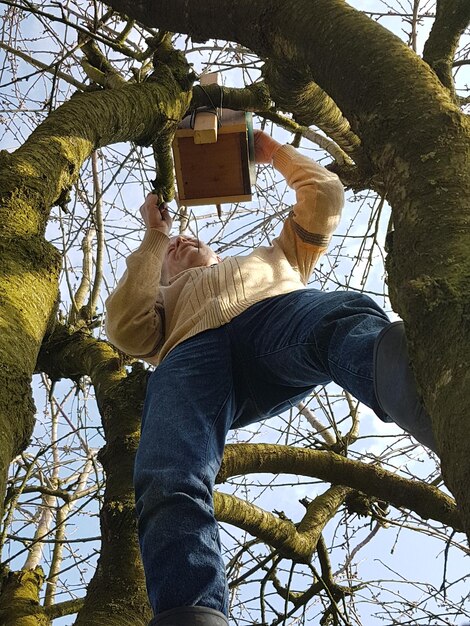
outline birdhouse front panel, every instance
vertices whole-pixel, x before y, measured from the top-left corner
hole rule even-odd
[[[188,121],[184,120],[182,125],[176,134],[173,146],[173,151],[180,204],[192,206],[247,201],[252,200],[251,190],[253,167],[250,150],[246,117],[244,112],[224,111],[216,143],[195,143],[194,130],[188,127]]]

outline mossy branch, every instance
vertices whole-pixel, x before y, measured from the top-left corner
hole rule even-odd
[[[123,87],[127,82],[124,78],[112,65],[101,51],[96,43],[92,39],[88,39],[84,42],[79,36],[79,41],[82,45],[81,48],[86,58],[82,62],[82,66],[90,79],[103,87],[113,89]]]
[[[122,141],[134,141],[141,144],[150,144],[157,135],[176,125],[189,106],[190,92],[184,92],[169,71],[161,72],[161,81],[136,85],[127,85],[123,88],[89,93],[79,94],[57,109],[35,130],[24,144],[9,157],[9,167],[0,170],[0,201],[4,201],[7,209],[17,189],[27,189],[27,221],[19,211],[4,211],[6,218],[2,226],[9,229],[9,236],[32,230],[43,232],[51,205],[58,203],[77,178],[82,163],[96,148]]]
[[[470,2],[466,0],[437,0],[436,7],[436,16],[430,33],[423,50],[423,58],[435,72],[444,86],[451,92],[452,96],[456,99],[452,70],[455,53],[461,36],[470,22]]]
[[[50,620],[54,620],[64,616],[71,615],[79,612],[83,606],[84,602],[84,598],[75,598],[77,599],[70,600],[55,604],[49,607],[45,608],[44,612],[48,616]]]
[[[10,572],[4,580],[0,596],[0,623],[4,626],[14,626],[19,623],[29,626],[47,626],[48,621],[43,608],[39,603],[39,594],[45,579],[44,573],[41,567],[36,567],[35,569],[27,570],[21,570],[17,572]]]
[[[298,525],[286,519],[281,518],[235,496],[218,492],[214,492],[214,502],[216,517],[220,521],[229,523],[247,531],[278,550],[284,556],[298,562],[309,563],[316,549],[318,540],[324,528],[328,522],[335,514],[347,495],[351,490],[347,488],[335,486],[313,500],[309,505],[304,517]]]
[[[327,522],[334,517],[341,505],[352,489],[342,486],[334,485],[325,492],[316,497],[308,504],[306,512],[298,527],[299,534],[303,534],[311,537],[316,549],[317,542]]]
[[[338,106],[314,81],[305,69],[301,70],[274,57],[263,67],[263,74],[277,107],[283,110],[293,112],[295,121],[301,125],[307,127],[313,124],[322,130],[329,137],[353,160],[358,164],[364,163],[364,156],[359,138],[351,129],[349,122],[344,116]]]
[[[332,452],[317,451],[273,444],[237,444],[227,446],[217,481],[222,483],[230,476],[253,473],[280,473],[313,477],[336,484],[347,486],[390,503],[396,507],[403,507],[415,512],[424,519],[432,519],[451,527],[458,531],[462,531],[462,520],[453,500],[436,488],[421,482],[404,479],[375,465],[370,465],[347,459]]]
[[[154,192],[158,195],[160,203],[165,202],[169,202],[174,199],[175,193],[174,168],[171,147],[174,135],[174,131],[169,133],[159,135],[157,139],[152,145],[156,167],[156,177],[153,183]]]
[[[205,106],[222,107],[235,110],[258,112],[266,112],[272,110],[273,104],[268,87],[264,82],[257,82],[243,88],[231,88],[216,84],[205,85],[203,88],[199,85],[194,85],[190,109],[193,110]]]

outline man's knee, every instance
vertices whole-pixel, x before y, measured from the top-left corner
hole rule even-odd
[[[165,505],[169,506],[184,507],[185,503],[189,505],[194,501],[211,503],[211,487],[203,477],[196,474],[189,469],[183,469],[170,466],[166,468],[136,469],[134,475],[134,485],[137,513],[139,517],[151,514]]]
[[[372,315],[379,315],[385,317],[387,317],[382,308],[368,295],[361,292],[345,290],[346,291],[332,292],[338,295],[339,302],[344,304],[347,309],[351,308],[355,311],[358,309]]]

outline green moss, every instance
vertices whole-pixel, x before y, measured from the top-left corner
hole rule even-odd
[[[29,236],[43,233],[50,208],[75,181],[83,161],[98,147],[122,141],[132,141],[145,144],[151,143],[158,135],[171,133],[189,106],[191,91],[183,91],[171,72],[163,70],[163,65],[158,74],[159,83],[153,82],[137,85],[127,85],[121,89],[79,94],[53,112],[31,135],[22,147],[8,156],[6,166],[0,169],[0,204],[1,230],[11,236]],[[16,210],[11,210],[14,203]]]
[[[11,572],[4,581],[0,597],[0,623],[4,626],[15,626],[20,623],[23,626],[49,626],[49,620],[45,614],[44,610],[39,604],[39,593],[45,578],[42,568],[38,567],[33,570],[22,570],[18,572]]]

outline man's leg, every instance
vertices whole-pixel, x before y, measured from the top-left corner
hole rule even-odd
[[[417,392],[416,383],[410,366],[404,324],[399,321],[391,324],[380,333],[374,347],[374,387],[376,396],[382,409],[389,415],[393,417],[393,421],[402,428],[413,435],[419,442],[436,452],[437,448],[432,428],[431,420]]]
[[[350,291],[324,292],[313,289],[307,289],[276,297],[256,304],[230,323],[229,327],[247,389],[256,404],[259,415],[277,412],[287,401],[294,401],[311,391],[313,387],[333,381],[349,392],[371,409],[384,421],[393,421],[378,401],[374,387],[374,353],[378,337],[391,325],[388,318],[381,308],[367,295]],[[426,436],[423,441],[423,423],[414,433],[412,420],[402,420],[401,425],[427,445],[433,441],[429,418],[424,428]]]
[[[298,391],[297,395],[309,393],[314,386],[327,384],[334,381],[386,419],[376,400],[373,387],[373,352],[376,339],[380,332],[390,324],[387,316],[373,300],[363,294],[350,291],[324,292],[313,289],[306,289],[265,300],[253,306],[230,323],[229,331],[239,339],[234,344],[238,360],[243,363],[239,369],[244,373],[260,412],[265,414],[268,406],[274,407],[288,400],[293,392]],[[249,383],[257,379],[256,387]]]
[[[176,347],[150,377],[143,414],[142,431],[135,467],[136,506],[139,519],[139,537],[150,602],[156,615],[155,624],[224,624],[228,601],[224,566],[221,556],[218,529],[213,510],[212,489],[222,458],[226,434],[231,425],[234,413],[230,350],[226,328],[204,332]],[[190,606],[197,606],[196,612],[187,611]]]

